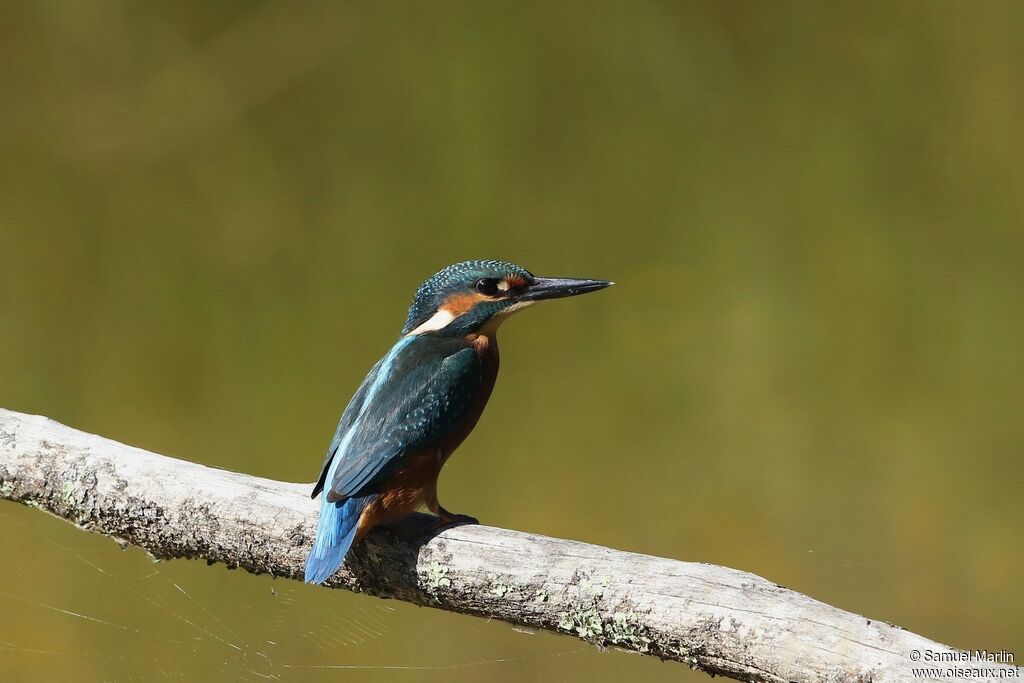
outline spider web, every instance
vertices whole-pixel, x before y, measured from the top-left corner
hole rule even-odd
[[[156,562],[138,548],[120,549],[107,538],[82,532],[58,520],[17,505],[0,505],[0,537],[7,552],[0,555],[0,607],[6,617],[0,621],[0,680],[148,681],[152,680],[283,681],[334,680],[344,672],[359,671],[384,680],[409,677],[399,672],[420,672],[414,677],[445,679],[462,670],[473,679],[498,669],[509,675],[549,659],[569,660],[592,648],[547,634],[534,634],[502,624],[339,591],[332,591],[189,561]]]

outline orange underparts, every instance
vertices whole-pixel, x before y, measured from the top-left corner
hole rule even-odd
[[[438,514],[437,481],[443,462],[439,448],[413,455],[382,487],[382,493],[363,510],[358,523],[354,543],[358,543],[375,525],[393,523],[416,511],[420,506],[426,506],[433,514]]]

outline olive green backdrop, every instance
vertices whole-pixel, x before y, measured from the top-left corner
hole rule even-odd
[[[201,463],[291,481],[313,480],[338,416],[366,370],[394,342],[415,285],[449,262],[478,257],[516,260],[537,273],[615,279],[615,289],[535,308],[502,328],[503,372],[487,414],[441,478],[445,504],[497,525],[747,570],[851,611],[890,621],[959,647],[1024,652],[1022,456],[1024,449],[1024,134],[1024,10],[1016,3],[519,2],[505,3],[68,2],[4,3],[0,25],[0,405]],[[475,681],[705,680],[684,667],[591,648],[568,638],[182,561],[160,563],[29,509],[0,502],[0,678],[6,681],[276,680]]]

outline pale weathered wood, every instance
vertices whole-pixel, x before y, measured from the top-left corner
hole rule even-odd
[[[685,663],[703,671],[751,681],[911,681],[913,666],[950,668],[987,667],[972,680],[1020,675],[1020,669],[995,663],[913,663],[911,652],[956,653],[952,649],[883,622],[845,612],[749,573],[721,567],[634,554],[588,544],[483,526],[461,526],[433,533],[431,517],[419,516],[392,529],[377,530],[353,551],[346,567],[329,581],[329,585],[573,635],[600,646],[612,646]],[[173,459],[66,427],[49,419],[0,409],[0,497],[43,509],[85,528],[137,545],[161,558],[201,558],[257,572],[301,580],[319,506],[309,498],[310,485],[277,482]]]

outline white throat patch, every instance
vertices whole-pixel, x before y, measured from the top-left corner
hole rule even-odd
[[[428,332],[441,330],[448,326],[456,317],[448,310],[441,308],[434,315],[416,328],[409,332],[407,336],[419,335]]]
[[[505,308],[498,313],[495,317],[506,317],[535,303],[532,299],[527,301],[521,301]]]

